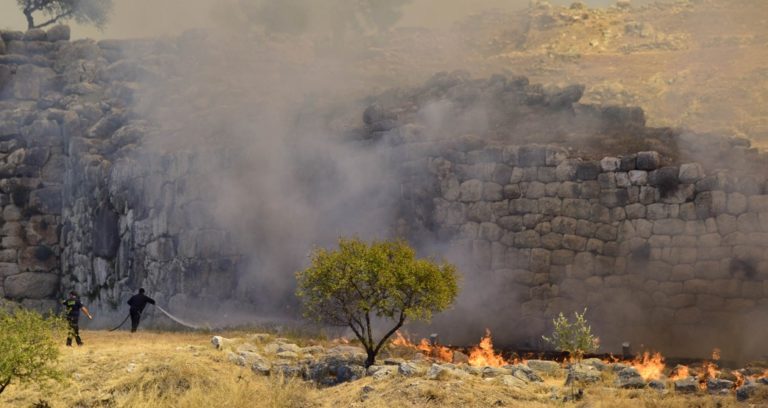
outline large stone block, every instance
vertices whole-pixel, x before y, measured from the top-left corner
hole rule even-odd
[[[536,181],[535,182],[525,183],[521,184],[521,188],[523,189],[523,196],[527,198],[535,199],[544,197],[546,194],[546,189],[544,184],[540,182]]]
[[[623,207],[629,203],[629,195],[627,189],[613,189],[611,190],[604,190],[601,192],[600,203],[604,205],[609,208],[619,207]]]
[[[654,151],[648,151],[644,152],[640,152],[637,154],[636,165],[637,169],[642,170],[654,170],[658,168],[661,163],[661,159],[659,153]]]
[[[502,186],[496,183],[491,182],[487,182],[483,184],[482,192],[482,196],[483,200],[488,201],[497,201],[502,200],[503,194],[503,190]]]
[[[578,223],[577,219],[566,217],[555,217],[551,222],[552,231],[556,233],[563,234],[575,234]]]
[[[55,294],[58,288],[59,278],[56,274],[25,272],[5,278],[4,287],[6,297],[13,299],[45,299]]]
[[[601,169],[599,163],[595,162],[582,162],[577,164],[576,169],[575,176],[576,180],[584,181],[591,180],[597,180],[599,173],[600,175]]]
[[[562,214],[565,216],[578,219],[590,219],[591,205],[588,200],[582,199],[563,199],[563,203]]]
[[[696,207],[696,211],[699,218],[706,218],[720,214],[726,211],[727,207],[727,197],[724,191],[707,191],[697,194],[694,203]]]
[[[702,166],[697,163],[687,163],[681,165],[679,171],[679,175],[678,175],[680,182],[685,183],[690,183],[692,184],[696,182],[704,176],[704,172]]]
[[[479,180],[470,180],[463,182],[460,186],[460,191],[459,200],[463,202],[473,202],[480,201],[483,196],[483,182]]]
[[[69,26],[65,25],[55,25],[47,31],[46,36],[48,41],[54,42],[59,41],[70,41],[70,30]]]
[[[467,209],[467,219],[471,221],[480,222],[492,221],[493,217],[493,211],[490,203],[486,202],[474,202],[469,205]]]
[[[515,234],[515,246],[519,248],[537,248],[541,246],[540,235],[535,231],[529,230]]]
[[[519,166],[523,167],[546,166],[547,152],[546,146],[534,145],[527,145],[525,146],[521,146],[518,150],[518,162]]]

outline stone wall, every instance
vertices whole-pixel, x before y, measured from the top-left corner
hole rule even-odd
[[[0,292],[4,297],[43,310],[57,307],[54,299],[73,289],[79,292],[92,310],[100,315],[102,324],[110,324],[109,315],[121,311],[118,307],[140,286],[152,287],[152,295],[164,305],[186,305],[186,297],[225,297],[233,291],[240,261],[239,250],[226,231],[216,227],[211,214],[211,202],[203,198],[205,166],[197,160],[198,152],[183,151],[160,153],[141,148],[150,126],[133,111],[134,92],[138,89],[136,67],[123,61],[123,49],[141,42],[95,42],[90,40],[70,41],[68,28],[59,26],[47,31],[3,32],[0,50],[0,126],[2,226]],[[226,148],[206,155],[226,159]]]
[[[370,148],[381,148],[399,174],[401,219],[390,222],[417,245],[438,250],[459,264],[465,275],[465,298],[450,319],[464,318],[470,326],[496,320],[467,305],[488,300],[484,312],[508,322],[499,330],[513,339],[516,333],[540,334],[553,314],[590,308],[597,322],[609,322],[616,331],[676,326],[684,329],[761,314],[768,301],[768,199],[765,158],[744,140],[645,127],[643,112],[633,108],[597,107],[577,104],[584,88],[577,86],[549,89],[520,78],[495,77],[477,82],[460,75],[438,75],[416,91],[383,95],[363,114],[363,126],[348,133]],[[43,309],[55,306],[54,299],[70,288],[81,292],[95,311],[109,315],[139,286],[149,286],[160,303],[183,309],[207,299],[235,299],[247,249],[216,221],[208,171],[212,158],[224,166],[237,154],[237,146],[199,147],[162,152],[144,145],[145,136],[158,130],[134,108],[139,82],[151,69],[125,57],[126,49],[141,47],[148,56],[173,46],[154,42],[68,41],[68,29],[60,26],[47,31],[1,32],[0,51],[0,203],[2,210],[0,253],[0,292],[4,297]],[[483,136],[472,135],[466,120],[451,122],[484,106]],[[443,129],[423,120],[447,105],[430,106],[436,100],[450,102]]]

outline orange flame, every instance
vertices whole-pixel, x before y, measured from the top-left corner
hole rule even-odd
[[[453,352],[449,347],[438,345],[431,345],[427,339],[422,339],[417,346],[399,332],[398,330],[395,337],[392,341],[392,344],[396,346],[408,348],[420,351],[426,356],[445,362],[453,362]]]
[[[713,361],[717,361],[720,360],[721,356],[721,350],[718,348],[714,348],[712,352],[712,359]]]
[[[736,372],[735,370],[730,372],[736,377],[736,379],[734,383],[734,388],[738,388],[745,384],[745,377],[741,372],[737,371]]]
[[[716,364],[712,362],[704,362],[702,368],[703,372],[701,374],[698,379],[699,383],[700,389],[706,390],[707,386],[707,379],[713,379],[717,378],[720,372],[717,368]]]
[[[688,367],[684,365],[680,365],[674,368],[672,373],[670,373],[670,379],[671,381],[675,381],[683,379],[690,377],[690,371]]]
[[[652,380],[656,380],[662,377],[665,366],[664,359],[659,352],[652,354],[646,351],[641,355],[631,362],[631,364],[639,373],[645,381]]]
[[[472,366],[483,367],[487,366],[494,367],[500,367],[508,364],[500,354],[496,354],[493,348],[490,329],[486,329],[486,335],[482,337],[480,343],[471,349],[469,357],[469,364]]]

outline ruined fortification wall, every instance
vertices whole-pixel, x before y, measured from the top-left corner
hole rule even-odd
[[[673,326],[691,334],[701,327],[748,321],[764,312],[768,296],[768,202],[764,157],[742,140],[645,128],[642,110],[578,105],[583,87],[546,89],[520,78],[497,77],[478,82],[459,76],[438,76],[412,95],[384,94],[364,113],[362,126],[349,132],[364,148],[379,149],[398,173],[400,218],[386,221],[421,247],[437,251],[458,263],[466,278],[457,313],[445,315],[474,333],[494,317],[505,317],[494,329],[502,336],[524,340],[538,337],[553,314],[589,308],[596,321],[626,335],[628,327],[655,333]],[[238,154],[236,146],[193,146],[164,152],[144,145],[147,135],[157,131],[134,107],[140,79],[154,76],[147,68],[125,58],[126,50],[140,50],[151,57],[182,45],[161,42],[69,41],[65,26],[48,31],[2,32],[0,44],[0,186],[2,211],[0,251],[0,294],[41,310],[55,306],[54,299],[70,288],[81,292],[96,311],[108,315],[137,287],[148,286],[159,301],[181,310],[205,298],[237,302],[239,280],[249,249],[215,220],[209,167],[223,168]],[[474,116],[482,106],[484,121],[451,122],[468,111]]]
[[[133,43],[81,41],[70,42],[68,28],[60,26],[49,31],[3,32],[0,44],[0,148],[2,159],[2,228],[0,290],[4,297],[41,309],[56,308],[55,298],[74,288],[108,324],[108,315],[141,285],[153,288],[152,294],[163,304],[185,304],[185,295],[227,297],[234,289],[240,251],[227,233],[214,225],[200,175],[206,171],[206,165],[198,162],[195,152],[186,151],[156,153],[141,149],[141,143],[150,128],[132,109],[138,67],[124,62],[123,51]],[[207,156],[226,158],[226,148]]]

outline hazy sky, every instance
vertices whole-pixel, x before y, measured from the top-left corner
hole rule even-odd
[[[101,38],[149,37],[167,34],[175,34],[190,28],[205,26],[214,7],[227,0],[114,0],[115,8],[110,22],[103,33],[92,27],[83,27],[72,24],[74,38],[90,37]],[[471,12],[489,8],[518,8],[528,4],[528,0],[415,0],[406,12],[407,16],[402,21],[405,26],[426,25],[431,26],[448,24]],[[27,25],[14,0],[0,0],[0,29],[9,29],[22,30]],[[615,3],[615,0],[588,0],[587,3],[593,5],[606,5]],[[552,4],[569,4],[571,0],[552,0]]]

